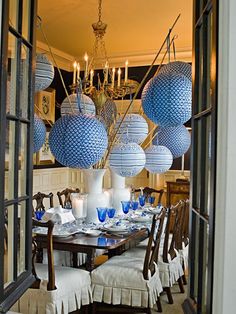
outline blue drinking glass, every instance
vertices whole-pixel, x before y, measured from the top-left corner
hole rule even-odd
[[[107,212],[109,218],[113,218],[115,214],[116,210],[115,208],[109,208],[108,207]]]
[[[132,200],[131,205],[132,210],[137,210],[139,205],[139,202],[137,201],[133,201]]]
[[[41,220],[45,212],[46,211],[40,210],[36,211],[35,212],[35,216],[37,220]]]
[[[153,196],[149,196],[148,201],[151,205],[153,205],[155,201],[155,197]]]
[[[140,195],[139,198],[139,203],[142,208],[145,204],[145,196],[144,195]]]
[[[122,205],[122,209],[125,215],[126,214],[128,213],[131,206],[131,202],[129,201],[121,201]]]
[[[99,207],[97,208],[98,218],[100,222],[104,222],[106,220],[107,208],[105,207]]]

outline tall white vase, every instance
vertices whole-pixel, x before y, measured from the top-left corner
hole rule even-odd
[[[123,214],[122,208],[121,201],[129,201],[131,196],[131,189],[125,187],[125,177],[122,177],[117,174],[113,171],[111,169],[111,182],[112,198],[112,202],[113,206],[116,210],[118,215],[121,214]]]
[[[109,202],[109,198],[107,194],[103,192],[102,186],[103,184],[103,178],[106,171],[106,169],[84,169],[83,171],[85,183],[85,192],[88,194],[87,199],[87,213],[86,222],[95,222],[95,223],[99,222],[98,218],[97,217],[97,212],[96,208],[99,207],[107,207]]]

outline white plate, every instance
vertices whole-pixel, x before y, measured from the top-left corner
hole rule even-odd
[[[148,213],[155,214],[160,214],[160,213],[162,209],[162,207],[160,208],[151,208],[153,209],[149,208],[147,211]]]
[[[86,235],[93,236],[95,237],[100,235],[102,232],[100,230],[96,230],[90,229],[92,230],[88,230],[84,232]]]
[[[133,216],[135,217],[131,217],[130,220],[134,222],[148,222],[152,220],[152,217],[148,216]]]
[[[127,226],[107,226],[109,227],[104,226],[105,229],[110,232],[114,233],[118,233],[129,232],[129,229],[128,231]]]
[[[64,231],[60,232],[60,231],[53,230],[53,237],[64,238],[74,235],[74,234],[78,232],[77,231],[71,232],[67,231],[69,232]],[[47,228],[41,227],[37,227],[39,228],[35,228],[31,231],[33,231],[33,233],[35,233],[39,235],[47,235]]]

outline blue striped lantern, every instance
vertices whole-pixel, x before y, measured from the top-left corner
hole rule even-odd
[[[163,173],[169,170],[173,162],[173,157],[170,151],[167,147],[158,145],[153,145],[151,146],[145,150],[146,158],[146,162],[145,167],[149,172],[158,174]]]
[[[43,145],[45,141],[46,135],[46,128],[44,123],[35,113],[34,115],[34,125],[33,142],[33,151],[34,153],[38,152]]]
[[[143,150],[138,144],[134,143],[120,143],[113,147],[113,148],[110,154],[109,159],[110,168],[117,174],[123,177],[132,177],[136,175],[140,172],[141,172],[144,167],[146,159],[145,154]]]
[[[174,159],[179,157],[186,153],[188,150],[190,146],[191,142],[190,134],[186,127],[182,125],[180,125],[176,127],[157,128],[154,132],[155,135],[157,133],[153,140],[153,144],[156,145],[161,145],[165,146],[170,150],[172,154]]]
[[[160,68],[159,74],[163,73],[167,73],[171,71],[173,71],[179,74],[181,74],[185,76],[191,81],[192,81],[192,69],[191,65],[185,62],[179,61],[175,61],[167,64]]]
[[[37,54],[36,57],[35,79],[35,92],[46,89],[48,87],[49,87],[53,80],[54,76],[54,68],[52,63],[47,57],[45,54]]]
[[[164,127],[171,126],[176,126],[184,123],[190,119],[191,115],[191,81],[184,75],[169,71],[168,73],[163,73],[156,76],[149,81],[145,86],[142,93],[142,105],[144,112],[150,120],[152,120],[154,123]]]
[[[76,168],[87,169],[99,161],[103,157],[108,145],[108,140],[106,131],[102,123],[92,116],[80,114],[78,115],[65,115],[56,121],[51,130],[49,137],[49,145],[52,153],[59,162],[64,165],[69,167]]]
[[[139,144],[143,142],[147,136],[148,134],[148,124],[145,119],[145,118],[138,114],[127,114],[124,119],[121,125],[120,124],[120,123],[122,119],[122,117],[118,118],[114,129],[118,129],[119,125],[121,126],[120,127],[117,134],[119,140],[123,143],[135,143]]]
[[[92,99],[86,95],[84,94],[78,94],[74,93],[70,95],[69,96],[69,100],[67,96],[63,101],[61,105],[61,116],[68,114],[77,114],[81,113],[84,114],[89,114],[94,116],[96,114],[96,110],[95,105]],[[81,107],[81,112],[80,110]]]
[[[117,108],[115,102],[111,99],[108,98],[105,103],[101,109],[101,110],[100,114],[104,121],[105,125],[109,128],[114,122],[116,118],[117,114]]]

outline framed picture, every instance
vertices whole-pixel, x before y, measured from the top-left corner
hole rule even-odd
[[[54,123],[55,121],[55,89],[49,88],[45,89],[47,90],[40,91],[36,93],[35,100],[35,111],[42,120],[47,124]]]
[[[36,155],[36,164],[39,165],[48,165],[53,164],[55,163],[55,159],[50,150],[49,143],[48,141],[49,137],[50,130],[48,127],[47,129],[45,141],[43,145],[39,151]]]

